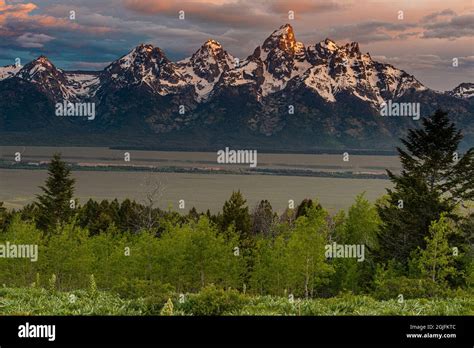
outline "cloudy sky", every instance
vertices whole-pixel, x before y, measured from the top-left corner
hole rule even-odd
[[[297,40],[309,45],[320,41],[328,37],[340,43],[359,41],[362,52],[369,52],[374,59],[392,64],[414,75],[429,87],[440,90],[451,89],[462,82],[474,82],[474,5],[472,0],[343,0],[337,1],[313,0],[63,0],[0,0],[0,65],[12,64],[18,56],[24,64],[41,54],[47,55],[59,68],[70,69],[97,70],[126,53],[140,43],[150,43],[162,48],[170,59],[178,60],[192,54],[207,39],[212,38],[220,42],[228,52],[237,57],[245,58],[274,30],[283,24],[290,23],[294,27]],[[294,11],[296,17],[292,20],[288,19],[288,11]],[[458,58],[459,66],[453,68],[453,58]],[[185,20],[178,19],[181,9],[185,15]],[[75,20],[70,19],[71,11],[75,11]]]

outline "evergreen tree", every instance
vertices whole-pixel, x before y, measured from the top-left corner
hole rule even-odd
[[[38,202],[36,202],[38,207],[37,224],[39,228],[45,231],[49,231],[58,225],[66,222],[73,216],[75,203],[72,203],[75,179],[71,178],[71,172],[66,163],[61,160],[61,155],[57,152],[53,157],[48,169],[48,177],[44,186],[39,187],[44,193],[37,196]]]
[[[100,213],[99,210],[99,205],[95,200],[89,199],[85,205],[81,206],[78,212],[77,219],[78,224],[83,228],[87,228],[90,232],[91,236],[92,235],[98,234],[99,230],[97,227],[96,220]]]
[[[224,203],[223,210],[223,214],[221,218],[222,222],[221,221],[222,230],[225,231],[232,225],[235,227],[235,231],[243,238],[247,237],[249,234],[251,226],[251,220],[247,204],[246,206],[246,201],[240,191],[233,192],[229,200]]]
[[[296,219],[300,217],[301,216],[308,216],[308,211],[310,211],[313,207],[320,210],[322,209],[322,207],[319,203],[315,203],[310,199],[304,199],[299,205],[296,210]]]
[[[449,120],[447,113],[438,109],[433,116],[422,120],[423,125],[421,129],[410,129],[407,138],[401,140],[406,150],[397,147],[402,166],[400,175],[387,171],[394,188],[388,190],[388,196],[386,201],[378,204],[378,210],[382,223],[380,233],[380,251],[379,256],[385,261],[394,259],[406,267],[412,253],[419,248],[425,249],[425,237],[429,235],[429,229],[432,221],[437,221],[443,213],[451,213],[458,204],[468,199],[472,199],[474,192],[474,149],[470,149],[464,156],[459,155],[457,151],[462,135]]]
[[[221,229],[227,235],[227,239],[234,234],[238,236],[238,245],[240,258],[243,259],[246,265],[242,278],[243,282],[248,283],[250,280],[250,275],[252,272],[254,260],[255,239],[251,234],[251,218],[246,201],[240,191],[233,192],[229,200],[224,203],[223,210],[223,214],[219,218]]]
[[[137,205],[139,205],[134,201],[129,200],[131,199],[126,199],[121,203],[118,215],[119,215],[119,219],[120,223],[118,225],[122,231],[135,231],[135,227],[137,224],[138,219],[138,215],[137,211],[138,211]]]
[[[191,207],[193,208],[189,211],[188,216],[187,215],[189,221],[192,221],[197,222],[199,220],[200,216],[200,215],[197,211],[195,207]]]
[[[33,222],[35,222],[38,215],[38,209],[39,211],[37,204],[33,203],[31,203],[26,205],[19,211],[21,215],[21,219],[24,221]]]

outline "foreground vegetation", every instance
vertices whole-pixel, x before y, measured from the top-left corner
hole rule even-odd
[[[30,288],[15,289],[11,288],[0,289],[0,315],[124,315],[133,316],[148,315],[185,316],[216,315],[267,316],[320,315],[324,316],[345,315],[474,315],[474,298],[465,294],[447,299],[411,299],[400,303],[396,300],[378,301],[368,296],[345,294],[336,297],[325,299],[301,299],[291,302],[286,298],[270,296],[253,296],[243,295],[233,291],[223,291],[211,286],[203,289],[200,293],[188,295],[180,301],[178,296],[165,302],[160,301],[156,302],[149,298],[123,299],[116,294],[102,291],[92,292],[88,290],[80,290],[68,292],[52,292],[46,289]]]
[[[254,315],[444,314],[472,314],[474,277],[474,214],[472,210],[474,195],[474,148],[461,156],[456,151],[462,137],[443,112],[438,112],[430,119],[424,119],[424,129],[410,131],[404,150],[399,149],[403,170],[399,175],[387,172],[395,187],[373,205],[360,194],[349,210],[331,216],[316,200],[306,199],[296,206],[290,199],[287,210],[280,214],[274,212],[269,202],[263,199],[251,212],[241,192],[234,192],[217,215],[190,210],[187,216],[156,208],[161,188],[159,183],[149,182],[147,200],[141,204],[131,200],[98,202],[91,200],[81,207],[74,198],[74,183],[70,168],[56,154],[49,166],[49,176],[36,203],[18,211],[8,211],[0,206],[0,295],[0,314],[73,314]],[[11,244],[38,247],[38,255],[28,258],[5,255]],[[329,252],[338,246],[353,246],[358,254]]]

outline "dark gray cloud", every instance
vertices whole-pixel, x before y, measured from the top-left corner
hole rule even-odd
[[[17,38],[17,41],[21,47],[30,48],[39,48],[44,47],[44,44],[54,39],[55,38],[45,34],[25,33],[23,34]]]
[[[444,9],[446,10],[431,13],[431,14],[424,16],[421,20],[421,22],[432,22],[440,18],[441,17],[449,17],[456,16],[456,12],[450,9]]]
[[[449,20],[430,23],[424,26],[425,30],[423,34],[423,38],[433,38],[452,39],[464,37],[474,37],[474,13],[470,14],[456,16],[452,16]]]
[[[347,39],[361,43],[365,43],[395,39],[399,35],[398,33],[409,29],[416,28],[417,24],[402,22],[365,21],[360,23],[345,25],[341,25],[333,27],[328,30],[322,32],[328,37],[338,40]]]
[[[424,83],[432,88],[443,90],[453,89],[462,82],[474,81],[474,55],[470,56],[465,56],[455,57],[448,55],[424,54],[406,54],[402,56],[371,56],[375,60],[391,64],[408,72]],[[453,58],[457,58],[458,63],[457,67],[453,66]],[[443,83],[438,82],[441,75],[443,79]]]

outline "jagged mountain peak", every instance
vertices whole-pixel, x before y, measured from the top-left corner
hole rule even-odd
[[[17,76],[21,78],[33,81],[40,81],[40,82],[49,76],[55,76],[56,78],[62,75],[62,70],[56,68],[54,64],[46,57],[46,56],[42,55],[37,58],[22,67],[18,73]]]
[[[167,58],[163,50],[159,47],[149,44],[142,43],[134,48],[126,55],[125,56],[144,57],[151,57],[149,58],[156,57],[162,57],[162,58],[167,60]]]
[[[44,55],[40,55],[40,56],[30,62],[24,66],[23,66],[22,70],[30,70],[35,67],[41,67],[42,69],[51,70],[56,69],[55,65],[45,56]]]
[[[44,55],[41,55],[39,56],[28,63],[21,68],[23,68],[27,67],[42,66],[47,69],[51,69],[56,67],[54,65],[49,59],[49,58]]]
[[[273,32],[264,42],[262,46],[263,51],[267,52],[273,50],[278,49],[282,51],[294,54],[300,51],[305,46],[296,40],[293,28],[290,24],[285,24],[278,29]]]
[[[287,23],[285,24],[284,24],[281,26],[280,26],[279,30],[289,30],[293,31],[293,26],[292,28],[291,24]]]
[[[339,48],[339,47],[335,41],[329,38],[326,38],[326,39],[316,44],[319,46],[331,52],[337,51]]]
[[[159,47],[155,47],[150,44],[140,44],[140,45],[131,50],[129,53],[122,57],[116,62],[120,63],[120,67],[124,69],[129,68],[135,65],[144,64],[151,61],[157,63],[169,62],[163,51]],[[114,62],[109,66],[112,66],[115,62]]]
[[[104,81],[114,81],[115,87],[120,87],[140,84],[144,84],[156,91],[161,91],[160,85],[158,86],[160,78],[166,75],[170,76],[174,74],[171,66],[172,64],[161,49],[150,44],[141,44],[134,48],[127,54],[115,61],[105,68],[105,72],[102,77]],[[177,79],[173,76],[174,83]],[[162,73],[165,69],[165,74]]]
[[[206,99],[209,95],[222,74],[234,68],[235,64],[234,57],[225,51],[220,43],[213,39],[209,39],[189,58],[180,61],[176,64],[177,70],[189,84],[194,85],[195,92],[198,100],[199,101]]]
[[[213,39],[208,39],[202,46],[202,48],[206,48],[212,50],[220,50],[222,49],[222,45],[217,41]]]
[[[194,87],[197,101],[207,97],[222,72],[233,67],[233,57],[228,54],[216,40],[209,39],[189,58],[175,63],[170,61],[161,49],[150,44],[142,44],[134,48],[130,52],[108,66],[102,78],[107,86],[114,89],[130,86],[142,86],[156,93],[163,95]]]
[[[86,94],[89,89],[84,86],[90,84],[89,76],[91,75],[82,74],[82,76],[87,76],[87,78],[82,77],[80,85],[72,79],[70,75],[61,69],[57,68],[46,56],[42,55],[24,66],[15,76],[19,78],[31,82],[51,100],[55,102],[61,102],[65,100],[73,101],[79,99],[81,94]]]
[[[209,39],[191,56],[190,61],[196,63],[199,61],[208,60],[218,61],[227,59],[230,55],[225,51],[220,43],[213,39]]]
[[[155,47],[151,44],[143,43],[142,41],[142,43],[136,46],[135,49],[152,49]]]
[[[51,66],[53,65],[47,56],[43,55],[41,55],[32,62],[36,62],[40,64],[51,65]]]
[[[272,37],[276,37],[289,36],[289,37],[293,36],[294,39],[294,30],[292,26],[288,23],[287,23],[283,25],[282,25],[277,29],[273,31],[267,39]]]
[[[327,38],[317,43],[314,47],[316,51],[323,55],[329,56],[335,54],[340,54],[342,50],[344,53],[355,54],[361,55],[359,44],[358,42],[351,42],[344,45],[339,45],[332,39]]]
[[[455,97],[465,99],[474,98],[474,83],[461,83],[456,87],[452,90],[447,92],[447,94]]]
[[[348,43],[343,47],[347,50],[352,53],[356,53],[360,54],[360,52],[359,43],[357,42],[350,42],[352,43]]]
[[[387,99],[394,99],[398,98],[411,90],[423,91],[427,88],[413,77],[405,72],[390,65],[374,61],[368,53],[362,55],[358,42],[352,42],[341,45],[330,39],[326,39],[307,48],[307,57],[312,67],[302,79],[306,86],[314,90],[329,102],[337,102],[339,93],[350,94],[377,107]]]

